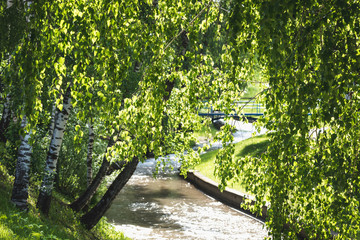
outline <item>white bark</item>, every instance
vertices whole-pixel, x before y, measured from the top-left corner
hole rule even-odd
[[[25,131],[25,136],[21,136],[21,143],[18,152],[18,158],[16,168],[14,184],[11,198],[12,202],[14,202],[16,206],[23,209],[27,209],[27,203],[29,182],[30,166],[31,162],[32,148],[30,144],[29,145],[29,141],[31,134],[31,130],[27,132]],[[11,112],[9,106],[10,102],[10,98],[8,94],[6,103],[4,104],[4,108],[3,119],[10,119]],[[21,128],[25,130],[27,124],[27,119],[25,114],[22,120],[21,124]],[[33,1],[30,0],[25,3],[25,9],[28,10]],[[10,8],[13,4],[13,0],[7,0],[7,8]],[[30,22],[30,16],[26,17],[27,22]],[[30,39],[31,35],[29,34],[28,38]],[[11,58],[11,54],[9,60],[9,62]]]
[[[92,160],[94,140],[95,136],[92,123],[90,119],[89,124],[89,140],[88,145],[87,162],[87,185],[88,187],[91,183],[92,177]]]
[[[9,95],[7,95],[6,100],[4,104],[4,109],[2,118],[7,119],[11,117],[10,114],[11,116],[10,105],[10,100],[11,100]]]
[[[11,119],[12,115],[11,117],[10,101],[11,99],[9,95],[7,95],[5,102],[3,105],[3,110],[2,117],[0,121],[0,141],[2,142],[6,142],[6,140],[7,140],[5,135],[6,133],[6,131],[10,123]]]
[[[58,158],[64,134],[65,127],[68,119],[71,107],[70,88],[69,86],[63,98],[63,108],[61,112],[59,109],[56,112],[55,125],[47,157],[46,163],[44,171],[44,177],[42,182],[38,199],[37,206],[43,213],[48,214],[50,206],[51,196],[55,177]]]
[[[49,128],[49,133],[50,137],[52,137],[54,129],[55,123],[55,119],[56,115],[55,117],[56,111],[56,104],[54,103],[52,107],[51,118]]]
[[[13,4],[13,0],[7,0],[7,8],[10,8]]]
[[[11,199],[14,204],[18,207],[22,209],[27,209],[27,203],[28,193],[29,181],[30,165],[31,161],[32,149],[31,145],[29,144],[29,140],[31,135],[31,131],[26,132],[25,136],[21,136],[21,144],[18,151],[18,158],[16,168],[14,184]],[[25,129],[27,122],[26,116],[24,116],[21,123],[21,129]]]

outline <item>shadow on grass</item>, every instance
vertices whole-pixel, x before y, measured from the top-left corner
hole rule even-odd
[[[268,149],[266,148],[270,145],[269,134],[266,135],[262,135],[248,139],[242,141],[236,144],[235,149],[235,157],[238,158],[249,156],[258,157]],[[206,153],[201,156],[201,164],[206,164],[206,163],[214,161],[219,150],[215,150]]]
[[[267,140],[260,141],[262,142],[247,145],[239,151],[235,156],[239,158],[249,156],[258,157],[262,156],[260,155],[265,152],[271,141]]]
[[[212,151],[205,153],[201,156],[201,163],[206,163],[210,161],[213,161],[215,159],[216,155],[217,154],[219,150],[216,150]]]

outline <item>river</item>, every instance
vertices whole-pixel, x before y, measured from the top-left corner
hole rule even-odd
[[[127,236],[134,239],[238,239],[263,239],[267,236],[267,232],[262,222],[217,201],[198,190],[193,186],[178,176],[178,164],[173,154],[168,156],[172,161],[173,169],[167,168],[158,175],[156,179],[151,176],[156,164],[155,159],[149,159],[144,162],[139,164],[133,176],[119,194],[106,214],[108,221],[112,223],[118,230],[123,232]],[[248,138],[254,131],[254,126],[247,124],[243,124],[237,123],[238,132],[234,134],[235,142]]]

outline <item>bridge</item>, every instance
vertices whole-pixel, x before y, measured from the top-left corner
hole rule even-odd
[[[259,103],[254,100],[248,100],[244,99],[239,101],[234,102],[238,108],[242,109],[243,113],[239,114],[235,113],[236,114],[225,114],[225,113],[215,109],[212,106],[199,109],[198,114],[199,116],[210,117],[213,119],[218,119],[226,117],[240,118],[241,117],[249,118],[264,115],[265,106],[261,103]],[[235,109],[232,110],[235,112]]]

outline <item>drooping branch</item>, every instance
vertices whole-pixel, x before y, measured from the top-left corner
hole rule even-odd
[[[185,32],[187,31],[187,29],[193,25],[196,19],[198,19],[204,11],[210,7],[212,5],[213,1],[209,1],[209,3],[202,9],[201,10],[189,23],[187,27],[181,30],[180,31],[179,33],[170,40],[166,46],[163,51],[164,52],[169,48],[172,43]]]

